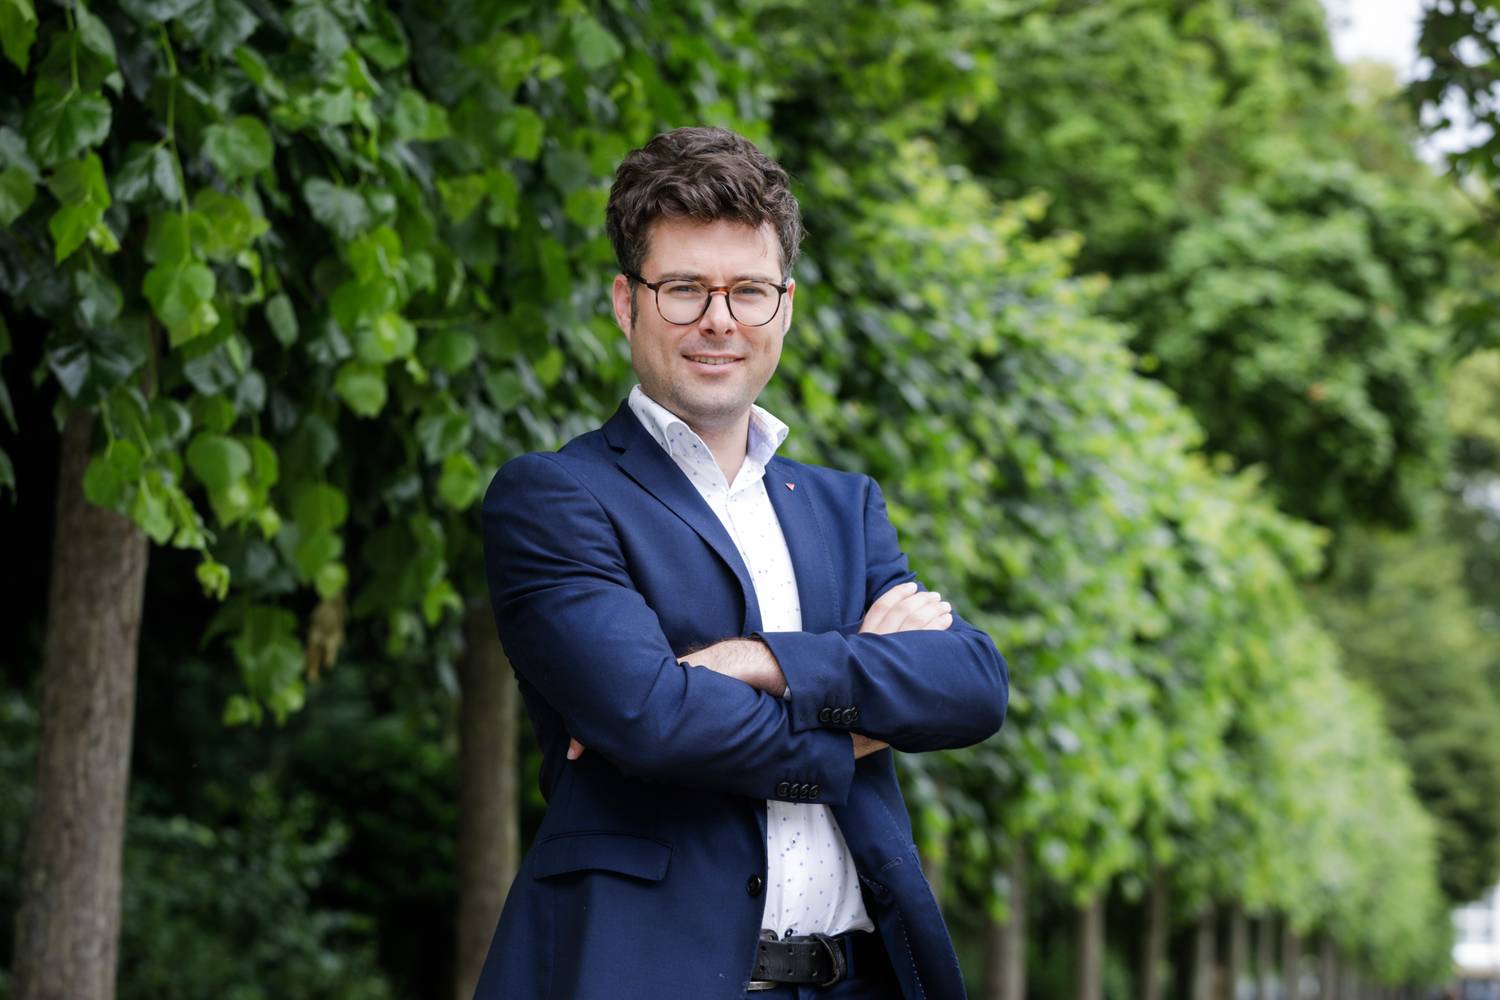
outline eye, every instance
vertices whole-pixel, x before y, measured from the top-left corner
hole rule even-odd
[[[668,297],[690,299],[701,298],[705,293],[703,286],[692,282],[670,282],[662,287],[661,291]]]
[[[769,298],[773,290],[765,284],[757,282],[752,282],[736,286],[733,290],[734,297],[743,300],[759,300]]]

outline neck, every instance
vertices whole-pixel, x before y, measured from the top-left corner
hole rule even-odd
[[[690,425],[708,447],[722,471],[727,483],[732,483],[746,457],[748,445],[749,410],[726,425],[700,426]]]

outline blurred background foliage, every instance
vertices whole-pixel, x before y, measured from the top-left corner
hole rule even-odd
[[[501,2],[126,0],[114,5],[0,0],[0,486],[8,488],[6,692],[0,707],[0,961],[9,969],[40,719],[47,575],[62,428],[70,418],[94,428],[84,492],[150,537],[127,825],[119,994],[130,997],[427,997],[454,993],[455,824],[477,792],[458,773],[466,615],[484,593],[474,503],[500,462],[598,425],[632,384],[627,351],[604,306],[614,266],[601,221],[614,165],[663,127],[710,122],[744,131],[791,170],[809,227],[792,336],[764,404],[792,424],[791,455],[876,475],[917,572],[990,631],[1013,665],[1010,721],[984,746],[901,760],[918,841],[978,996],[1007,996],[998,967],[1016,923],[1033,996],[1065,996],[1091,948],[1103,996],[1145,996],[1159,970],[1180,991],[1205,958],[1192,933],[1206,921],[1316,939],[1369,982],[1427,984],[1448,973],[1449,910],[1500,879],[1500,547],[1500,406],[1493,148],[1460,153],[1449,177],[1415,157],[1416,112],[1455,88],[1477,107],[1499,68],[1493,17],[1430,11],[1422,41],[1434,70],[1404,95],[1379,68],[1338,65],[1316,0],[1064,0]],[[542,810],[524,725],[512,815],[524,842]],[[1073,931],[1078,914],[1103,914],[1103,941]]]

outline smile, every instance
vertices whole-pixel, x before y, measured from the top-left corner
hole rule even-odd
[[[694,355],[692,356],[686,356],[688,360],[702,364],[719,366],[732,363],[741,359],[730,357],[700,356]]]

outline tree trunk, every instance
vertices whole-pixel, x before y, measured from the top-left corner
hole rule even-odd
[[[494,929],[519,862],[517,725],[519,694],[515,677],[499,643],[488,602],[471,602],[465,621],[465,650],[459,661],[460,799],[457,853],[458,903],[456,934],[455,995],[460,1000],[469,1000],[480,975]]]
[[[1300,1000],[1301,996],[1300,984],[1301,940],[1296,932],[1290,919],[1284,919],[1282,946],[1282,975],[1284,1000]]]
[[[1167,886],[1165,872],[1158,866],[1153,869],[1152,880],[1146,903],[1146,925],[1142,943],[1140,977],[1140,995],[1143,1000],[1161,1000],[1164,986],[1164,973],[1166,962],[1167,940]]]
[[[129,519],[86,502],[82,484],[89,457],[93,414],[83,409],[68,417],[62,439],[42,678],[42,700],[34,803],[22,865],[21,899],[16,917],[13,997],[17,1000],[110,1000],[114,997],[120,927],[121,871],[140,625],[148,551],[146,538]]]
[[[1256,966],[1257,970],[1255,1000],[1275,1000],[1274,981],[1274,955],[1275,939],[1274,916],[1268,912],[1257,919],[1256,949]]]
[[[1216,924],[1214,907],[1208,904],[1200,913],[1196,921],[1193,948],[1193,960],[1190,997],[1194,1000],[1214,1000],[1214,969],[1216,962]]]
[[[1319,984],[1318,994],[1319,1000],[1337,1000],[1336,977],[1336,958],[1333,939],[1325,934],[1322,939],[1320,947],[1318,980]]]
[[[1249,927],[1241,904],[1237,900],[1230,907],[1230,931],[1228,965],[1225,985],[1221,994],[1223,1000],[1239,1000],[1241,982],[1245,979],[1249,946]]]
[[[1008,919],[1004,924],[991,920],[986,925],[986,956],[984,987],[985,1000],[1025,1000],[1026,982],[1025,970],[1027,872],[1024,846],[1017,841],[1008,869],[1010,892]]]
[[[1102,973],[1104,942],[1104,900],[1102,893],[1078,909],[1078,936],[1075,1000],[1102,1000]]]

